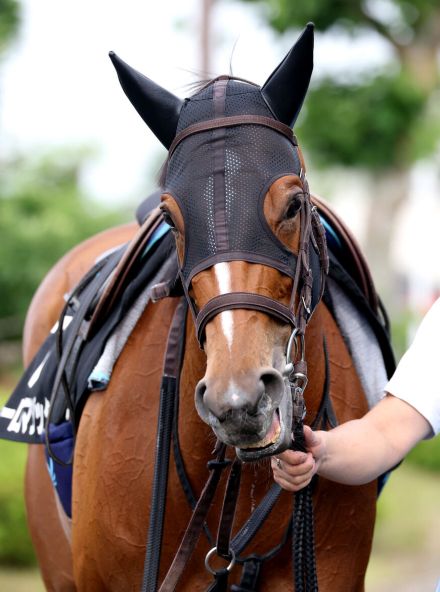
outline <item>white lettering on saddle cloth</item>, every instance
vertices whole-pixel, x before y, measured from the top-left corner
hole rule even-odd
[[[36,398],[32,398],[26,397],[21,400],[18,409],[4,408],[3,412],[7,409],[9,418],[13,412],[12,418],[7,428],[8,432],[20,433],[24,434],[27,433],[32,436],[36,433],[40,436],[44,430],[44,421],[48,414],[49,410],[49,400],[45,398],[44,403],[37,402]],[[3,417],[5,415],[2,411]]]

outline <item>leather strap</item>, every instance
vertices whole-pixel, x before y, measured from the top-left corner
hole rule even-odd
[[[87,337],[90,337],[101,320],[106,318],[115,302],[118,300],[126,284],[125,281],[134,263],[139,260],[141,254],[154,232],[162,221],[162,214],[160,208],[155,208],[151,213],[129,244],[123,256],[119,262],[103,291],[91,318]]]
[[[160,562],[167,492],[171,437],[174,415],[174,408],[178,394],[178,386],[183,357],[183,342],[181,338],[186,320],[187,306],[186,300],[182,298],[176,308],[169,331],[164,366],[161,388],[156,440],[156,452],[150,516],[141,592],[156,591]]]
[[[258,582],[260,570],[261,565],[262,561],[255,558],[251,558],[244,562],[242,574],[240,582],[238,585],[231,585],[231,592],[256,592],[258,588]]]
[[[196,318],[196,332],[201,347],[204,340],[204,330],[207,324],[211,319],[222,311],[234,309],[244,309],[257,310],[272,316],[283,322],[287,322],[295,327],[295,317],[292,311],[288,307],[273,299],[259,294],[244,292],[234,292],[230,293],[222,294],[212,298],[199,312]]]
[[[208,511],[210,507],[222,473],[223,469],[230,464],[230,461],[224,459],[226,447],[224,444],[219,444],[216,449],[217,456],[215,460],[207,462],[211,473],[194,510],[186,531],[170,568],[158,592],[174,592],[187,563],[193,552],[201,533]]]
[[[360,287],[371,307],[373,311],[377,312],[379,307],[377,294],[374,285],[370,270],[356,239],[352,233],[339,217],[333,211],[325,201],[320,197],[313,195],[311,197],[312,203],[316,205],[318,209],[323,215],[343,238],[345,245],[349,251],[355,265],[355,270]]]
[[[224,498],[220,523],[219,525],[217,539],[217,554],[227,559],[230,558],[230,540],[231,532],[234,520],[240,485],[242,464],[238,458],[234,460],[229,476],[228,483]]]
[[[284,135],[296,146],[298,145],[296,137],[290,127],[277,120],[269,117],[254,115],[236,115],[238,116],[221,117],[196,123],[186,128],[177,134],[170,147],[169,152],[169,159],[178,145],[186,138],[194,134],[215,129],[243,125],[261,125],[272,129]]]

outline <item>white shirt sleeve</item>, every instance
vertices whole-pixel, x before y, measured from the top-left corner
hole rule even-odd
[[[385,391],[405,401],[415,408],[431,424],[434,434],[438,434],[440,430],[440,297],[434,304],[423,319],[412,344],[399,363],[394,374],[386,386]]]

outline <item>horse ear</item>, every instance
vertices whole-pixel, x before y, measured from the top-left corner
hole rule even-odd
[[[309,22],[298,40],[283,60],[266,81],[262,88],[262,93],[269,106],[276,117],[288,126],[293,127],[300,111],[307,92],[313,68],[314,24]]]
[[[120,83],[126,95],[141,117],[165,147],[169,149],[176,134],[178,120],[183,101],[128,65],[113,52],[109,52],[109,56],[117,72]]]

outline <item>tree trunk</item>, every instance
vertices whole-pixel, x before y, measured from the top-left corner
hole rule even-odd
[[[434,44],[424,43],[420,39],[418,42],[401,48],[399,55],[402,66],[411,76],[420,88],[425,92],[429,93],[437,86],[439,79],[438,53],[439,43]]]
[[[390,253],[391,239],[395,229],[395,222],[397,214],[407,198],[410,185],[410,170],[389,169],[380,173],[376,173],[371,179],[370,198],[370,205],[366,225],[367,229],[365,243],[366,256],[371,268],[378,292],[388,308],[392,310],[393,302],[393,297],[396,293],[397,275],[391,266]]]

